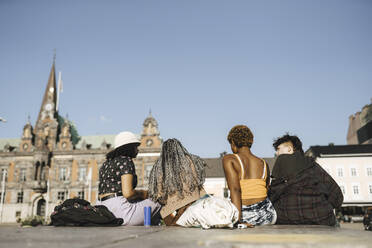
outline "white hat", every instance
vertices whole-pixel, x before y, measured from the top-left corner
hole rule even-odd
[[[140,142],[136,136],[133,133],[125,131],[124,132],[120,132],[119,134],[115,136],[115,145],[114,147],[115,149],[123,145],[129,144],[132,143],[136,143],[140,144]]]

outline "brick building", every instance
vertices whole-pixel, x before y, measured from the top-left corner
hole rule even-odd
[[[21,139],[0,139],[0,222],[15,222],[17,218],[23,218],[34,215],[48,216],[57,204],[67,198],[78,197],[91,201],[94,205],[97,197],[98,185],[98,171],[105,159],[106,153],[111,149],[115,135],[79,136],[75,127],[68,119],[60,116],[56,107],[57,101],[55,63],[53,63],[37,120],[33,127],[29,120],[24,127]],[[136,170],[138,177],[138,188],[147,188],[147,179],[153,164],[159,156],[162,142],[159,131],[157,122],[151,114],[144,120],[142,133],[137,136],[141,141],[138,156],[135,160]]]

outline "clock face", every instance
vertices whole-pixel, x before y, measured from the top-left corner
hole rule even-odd
[[[49,103],[45,105],[45,109],[48,111],[52,110],[52,105],[53,104]]]
[[[149,146],[151,146],[153,143],[154,142],[150,139],[146,141],[146,145]]]

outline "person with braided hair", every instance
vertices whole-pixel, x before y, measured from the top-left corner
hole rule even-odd
[[[223,157],[223,166],[231,198],[232,203],[236,206],[239,211],[239,217],[240,223],[248,224],[248,226],[275,224],[277,216],[274,208],[267,195],[267,193],[270,181],[270,171],[266,162],[262,159],[256,156],[251,152],[251,148],[253,141],[253,135],[250,129],[244,125],[235,125],[230,131],[227,138],[229,143],[230,143],[233,154],[228,154]]]
[[[149,176],[149,183],[148,196],[152,201],[160,203],[162,207],[160,214],[166,225],[175,225],[178,219],[191,204],[206,194],[203,186],[205,179],[205,169],[206,163],[199,157],[188,152],[185,147],[182,146],[181,142],[173,138],[165,141],[162,146],[162,150],[159,158],[154,165]]]

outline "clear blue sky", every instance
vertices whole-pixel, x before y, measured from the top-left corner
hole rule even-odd
[[[60,100],[60,115],[67,115],[76,125],[80,135],[113,134],[126,129],[139,134],[150,107],[159,124],[161,135],[164,139],[175,137],[181,140],[189,151],[204,157],[216,157],[223,151],[230,151],[226,137],[229,130],[234,124],[247,124],[256,136],[252,150],[259,156],[273,156],[272,140],[286,132],[299,135],[306,150],[310,145],[345,144],[349,116],[371,102],[372,92],[372,1],[365,0],[261,1],[221,1],[217,0],[185,1],[22,1],[1,0],[0,5],[0,116],[8,120],[7,124],[0,122],[0,138],[20,137],[29,114],[34,125],[38,114],[53,59],[53,49],[57,49],[56,70],[62,72],[64,87]]]

